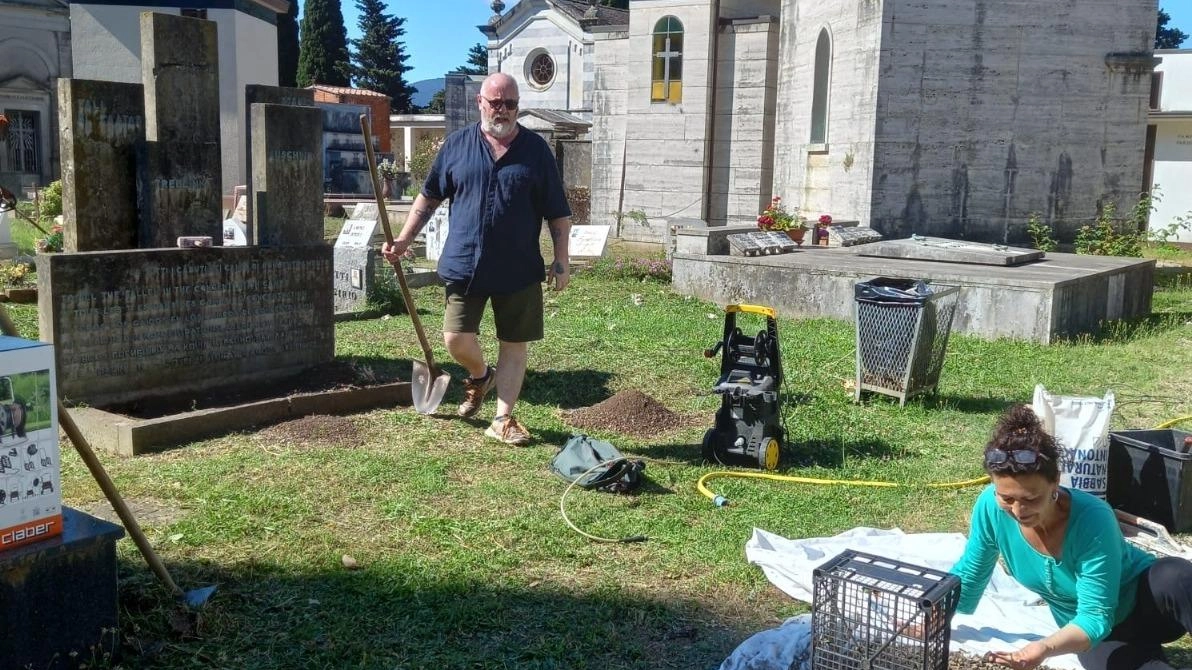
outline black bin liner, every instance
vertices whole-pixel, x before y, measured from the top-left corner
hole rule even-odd
[[[868,281],[856,282],[855,287],[855,299],[860,302],[884,304],[923,305],[935,291],[923,280],[882,277],[877,277]]]

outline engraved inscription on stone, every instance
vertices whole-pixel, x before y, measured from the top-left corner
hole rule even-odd
[[[828,247],[847,247],[879,241],[883,238],[881,234],[869,227],[856,226],[852,227],[832,226],[828,228]]]
[[[68,252],[134,248],[137,244],[136,147],[144,139],[145,123],[142,85],[135,84],[68,79],[58,81],[64,225],[64,249]]]
[[[142,394],[160,394],[285,375],[331,359],[334,346],[330,288],[331,252],[329,247],[310,247],[282,254],[259,248],[222,248],[38,255],[38,275],[45,274],[54,299],[40,302],[42,338],[54,341],[61,392],[71,400],[98,405],[134,399]]]

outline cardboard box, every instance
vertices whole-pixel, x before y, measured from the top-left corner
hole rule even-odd
[[[62,517],[56,380],[52,345],[5,336],[0,338],[0,553],[21,545],[59,535],[62,531]]]

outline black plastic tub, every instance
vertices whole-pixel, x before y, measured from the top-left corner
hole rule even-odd
[[[1171,532],[1181,533],[1192,532],[1192,464],[1192,432],[1170,429],[1111,431],[1109,449],[1109,475],[1107,485],[1107,499],[1111,506],[1162,524]]]

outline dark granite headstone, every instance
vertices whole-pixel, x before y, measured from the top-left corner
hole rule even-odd
[[[110,667],[112,656],[119,647],[117,562],[115,544],[125,534],[121,527],[63,506],[63,532],[59,536],[0,553],[0,668],[59,668]]]
[[[334,284],[333,288],[335,309],[336,314],[361,311],[366,307],[369,292],[373,284],[376,267],[375,255],[371,241],[378,222],[374,219],[347,219],[336,241],[334,256]]]
[[[248,192],[252,193],[252,165],[253,145],[252,138],[254,134],[251,111],[254,104],[273,104],[304,107],[314,107],[314,89],[305,89],[254,84],[245,86],[245,145],[246,150],[245,161],[248,185]],[[252,205],[251,199],[247,204],[244,221],[246,225],[248,239],[253,240],[255,236],[251,227],[252,215],[251,217]]]
[[[54,343],[60,393],[70,401],[100,406],[151,396],[194,391],[244,382],[284,377],[332,359],[334,351],[331,246],[323,244],[289,248],[237,247],[139,250],[37,255],[40,339]]]
[[[136,84],[61,78],[58,82],[60,140],[64,226],[64,251],[69,252],[135,248],[137,244],[136,160],[138,147],[145,140],[145,124],[143,86]]]
[[[828,247],[849,247],[881,241],[883,236],[872,228],[864,226],[855,226],[849,227],[833,225],[828,228]]]
[[[254,104],[251,110],[253,136],[252,193],[251,191],[254,243],[265,246],[289,246],[323,243],[323,162],[321,152],[323,114],[318,108],[263,104]]]
[[[141,197],[140,246],[146,248],[174,246],[178,236],[203,235],[219,239],[222,233],[221,190],[222,186],[217,39],[215,22],[159,13],[141,12],[142,81],[145,95],[146,147],[140,170]]]

